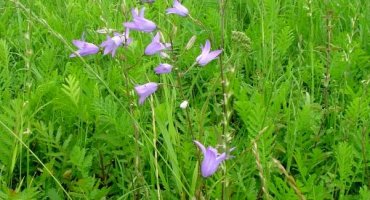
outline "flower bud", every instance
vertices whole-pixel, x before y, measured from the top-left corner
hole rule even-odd
[[[186,100],[184,101],[180,104],[180,108],[182,109],[186,109],[188,105],[188,101]]]

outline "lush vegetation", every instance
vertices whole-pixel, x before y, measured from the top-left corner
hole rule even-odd
[[[368,0],[182,0],[182,4],[189,9],[189,16],[167,15],[165,11],[172,6],[172,0],[157,0],[153,3],[144,3],[138,0],[57,0],[53,1],[33,0],[0,0],[0,199],[270,199],[370,199],[370,22],[370,4]],[[172,43],[172,48],[167,53],[170,58],[144,55],[144,50],[156,32],[148,33],[131,31],[132,43],[126,47],[119,47],[116,56],[99,54],[72,58],[68,56],[77,49],[72,44],[73,39],[82,39],[100,46],[107,36],[96,31],[104,28],[124,32],[122,23],[132,20],[131,9],[145,7],[145,17],[156,23],[164,41]],[[237,147],[208,179],[201,176],[202,153],[195,144],[194,139],[223,153]],[[211,40],[212,50],[223,49],[222,55],[205,66],[193,65],[207,39]],[[140,105],[134,87],[149,82],[159,83],[158,89]],[[158,75],[152,70],[161,62],[167,62],[175,66],[171,73]],[[186,99],[190,102],[184,110],[179,105]]]

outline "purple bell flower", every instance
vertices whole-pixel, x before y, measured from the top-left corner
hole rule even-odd
[[[111,54],[114,58],[117,48],[122,45],[125,44],[126,46],[130,44],[132,40],[129,37],[129,29],[126,29],[125,33],[123,34],[114,33],[115,36],[111,38],[111,37],[108,36],[107,40],[103,42],[100,46],[104,48],[104,55]]]
[[[217,58],[222,51],[223,50],[217,50],[210,52],[211,46],[210,42],[211,41],[207,40],[205,45],[203,48],[203,46],[201,47],[202,51],[200,55],[196,58],[197,63],[201,66],[205,66],[206,65],[213,60]]]
[[[178,0],[174,0],[173,3],[173,7],[166,10],[167,14],[176,14],[184,17],[188,15],[189,12],[187,8],[181,4]]]
[[[158,88],[158,84],[154,82],[150,82],[143,85],[139,85],[135,87],[135,90],[138,95],[139,95],[139,104],[143,104],[147,97],[148,97],[155,92]]]
[[[218,153],[217,149],[216,149],[212,147],[208,147],[207,149],[199,142],[195,140],[194,141],[194,142],[199,148],[202,152],[204,157],[202,162],[201,165],[201,173],[204,178],[208,177],[214,174],[217,170],[220,164],[225,160],[229,158],[227,154],[225,152],[221,154]],[[228,152],[230,152],[235,148],[233,148]]]
[[[69,56],[72,57],[76,57],[77,55],[82,56],[84,56],[98,53],[99,51],[99,47],[95,45],[94,44],[79,40],[73,40],[73,44],[78,48],[78,50],[74,52]]]
[[[173,67],[172,65],[165,63],[158,65],[154,70],[156,74],[166,74],[171,72]]]
[[[171,47],[171,44],[169,43],[161,43],[160,40],[160,34],[158,31],[157,33],[152,40],[150,44],[146,47],[145,52],[146,55],[153,55]]]
[[[125,22],[123,25],[127,28],[140,31],[147,32],[151,32],[155,30],[156,28],[156,24],[153,22],[145,18],[144,17],[144,13],[145,9],[144,7],[140,10],[140,14],[137,8],[133,9],[132,10],[133,21],[131,22]]]

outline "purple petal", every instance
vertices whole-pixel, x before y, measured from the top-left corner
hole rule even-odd
[[[152,42],[158,42],[159,44],[160,40],[160,34],[158,31],[154,37],[153,36]]]
[[[125,27],[131,29],[136,29],[134,30],[140,29],[140,26],[139,26],[133,22],[125,22],[124,25]]]
[[[72,42],[77,48],[81,49],[85,46],[86,42],[79,40],[73,40]]]
[[[163,64],[161,64],[154,69],[155,73],[158,74],[166,74],[171,72],[173,67],[172,65],[165,63]]]
[[[139,12],[137,8],[133,8],[131,11],[133,18],[139,17]]]
[[[158,53],[164,49],[162,45],[163,44],[157,43],[153,43],[149,44],[146,48],[144,53],[146,54],[144,55],[153,55],[157,53]]]
[[[211,45],[209,40],[207,40],[205,45],[206,46],[202,47],[202,51],[200,55],[196,58],[197,63],[201,66],[204,66],[213,60],[217,57],[218,57],[222,50],[217,50],[210,52]]]
[[[84,56],[98,53],[99,51],[99,47],[91,43],[86,42],[77,40],[73,40],[73,44],[78,47],[78,50],[71,54],[70,57],[76,57],[77,55],[82,56]]]
[[[143,7],[140,11],[139,17],[144,18],[145,7]]]
[[[179,14],[179,11],[175,8],[168,8],[167,10],[166,8],[166,13],[169,14]]]
[[[208,54],[210,52],[211,46],[209,39],[208,41],[207,39],[205,45],[202,49],[202,54],[203,52]]]
[[[219,164],[223,161],[227,159],[227,154],[226,153],[222,153],[221,155],[216,158],[216,160],[218,163]]]
[[[188,9],[179,2],[176,0],[174,0],[174,9],[175,7],[178,11],[177,15],[178,14],[182,16],[186,16],[188,13]]]
[[[216,153],[212,147],[208,147],[204,156],[204,160],[202,162],[201,170],[203,178],[204,177],[208,177],[215,173],[217,171],[219,163],[218,163],[216,159],[217,159],[217,150]]]
[[[209,58],[212,58],[212,60],[218,57],[221,52],[222,54],[222,50],[217,50],[210,52],[208,55]]]
[[[136,91],[140,98],[139,99],[139,104],[142,104],[146,99],[149,96],[153,93],[158,89],[158,84],[154,82],[150,82],[148,83],[143,85],[139,85],[135,87],[135,91]]]
[[[151,32],[155,30],[156,28],[156,27],[155,23],[151,21],[144,18],[136,18],[135,17],[134,22],[137,28],[134,28],[134,29],[145,32]]]
[[[205,154],[206,156],[206,148],[202,145],[204,144],[202,144],[198,141],[194,140],[193,142],[200,148],[204,156]]]

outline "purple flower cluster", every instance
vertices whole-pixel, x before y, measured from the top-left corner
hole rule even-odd
[[[157,29],[157,25],[152,21],[144,17],[145,8],[143,7],[140,11],[136,8],[131,10],[132,16],[132,20],[128,22],[124,22],[122,26],[126,29],[124,33],[119,33],[115,32],[112,36],[108,35],[111,29],[101,29],[96,32],[107,34],[107,39],[100,44],[100,48],[94,44],[79,40],[73,40],[73,44],[79,49],[71,53],[70,57],[83,56],[97,54],[100,50],[101,47],[104,55],[110,54],[113,58],[120,46],[127,47],[133,42],[129,35],[130,30],[134,30],[147,33],[153,32]],[[203,177],[208,177],[215,173],[222,162],[229,158],[225,153],[219,154],[215,148],[209,147],[206,149],[199,141],[194,141],[197,146],[202,150],[204,157],[202,164],[201,171]],[[158,54],[164,57],[169,57],[164,51],[171,49],[171,43],[167,43],[163,42],[161,33],[158,31],[151,41],[146,47],[144,51],[144,54],[149,56]],[[197,64],[202,67],[206,65],[219,56],[222,52],[222,50],[217,50],[211,51],[211,44],[209,40],[206,40],[205,45],[201,47],[201,53],[195,60],[194,64]],[[154,82],[149,82],[145,84],[135,86],[135,90],[139,98],[139,105],[143,104],[148,97],[157,91],[159,84]],[[166,9],[166,14],[175,14],[184,17],[189,15],[188,9],[177,0],[173,0],[173,7]],[[171,73],[173,66],[167,63],[161,63],[153,70],[157,75]],[[188,106],[188,102],[184,101],[180,107],[184,109]],[[144,0],[148,3],[153,3],[155,0]]]

